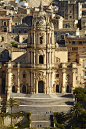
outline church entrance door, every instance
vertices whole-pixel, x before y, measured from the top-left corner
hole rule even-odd
[[[69,86],[67,86],[66,89],[66,93],[69,93]]]
[[[22,93],[26,93],[26,86],[24,84],[22,88]]]
[[[59,85],[56,85],[56,92],[60,93],[59,92]]]
[[[43,81],[39,81],[38,84],[38,93],[43,93],[44,92],[43,89]]]

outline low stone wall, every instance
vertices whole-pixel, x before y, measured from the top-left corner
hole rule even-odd
[[[21,126],[27,123],[28,123],[28,119],[24,116],[22,117],[18,117],[20,118],[15,117],[17,118],[12,118],[12,122],[13,126],[16,125],[20,124],[19,125]],[[6,126],[10,126],[11,124],[11,117],[10,116],[6,116],[5,118],[4,116],[3,125]]]

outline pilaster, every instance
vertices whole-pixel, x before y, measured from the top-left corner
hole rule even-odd
[[[18,64],[18,86],[17,93],[20,93],[20,64]]]
[[[36,79],[36,95],[38,92],[38,81]]]
[[[73,69],[72,72],[72,79],[73,77],[72,84],[72,92],[74,88],[75,90],[76,84],[76,69]]]
[[[62,70],[63,78],[63,84],[62,89],[62,93],[65,93],[66,79],[66,69],[64,69]]]

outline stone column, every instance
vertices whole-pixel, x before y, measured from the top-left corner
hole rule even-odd
[[[46,63],[46,58],[44,54],[43,56],[43,61],[45,65]]]
[[[51,93],[51,87],[52,89],[51,80],[51,71],[50,69],[49,76],[49,93]]]
[[[37,39],[37,44],[39,44],[39,33]]]
[[[62,93],[65,93],[65,90],[66,86],[65,88],[66,84],[66,69],[64,69],[62,70],[63,76],[63,84],[62,89]]]
[[[50,33],[50,37],[49,38],[50,42],[49,42],[51,45],[51,30]]]
[[[36,95],[38,92],[38,81],[36,79]]]
[[[48,39],[49,37],[49,45],[50,43],[50,32],[49,35]]]
[[[72,84],[72,92],[74,88],[75,90],[76,84],[76,69],[73,69],[72,72],[72,79],[73,77]]]
[[[32,54],[33,54],[31,49],[31,65],[33,60],[32,58],[33,58]]]
[[[36,64],[35,60],[36,56],[35,55],[35,49],[34,52],[34,69],[35,67],[35,62]]]
[[[39,54],[37,54],[37,64],[39,64]]]
[[[46,83],[44,83],[44,92],[46,95]]]
[[[52,34],[52,44],[54,44],[54,31]]]
[[[48,34],[46,32],[46,45],[48,42]]]
[[[12,75],[11,68],[8,72],[8,93],[12,93],[12,85],[11,87],[12,83]]]
[[[34,84],[33,82],[34,88],[34,95],[36,90],[35,79],[35,71],[33,74],[33,78]]]
[[[28,70],[28,92],[30,92],[30,74]]]
[[[54,55],[52,50],[52,63],[54,63]]]
[[[28,61],[30,64],[30,52],[28,50]]]
[[[34,41],[33,42],[35,47],[35,30],[34,32]]]
[[[17,93],[20,93],[20,64],[18,64],[18,88]]]
[[[46,73],[46,78],[47,76],[46,81],[46,94],[48,94],[48,89],[47,91],[48,87],[48,73]]]
[[[44,35],[44,42],[46,45],[46,32]]]
[[[34,87],[33,82],[34,84],[33,79],[33,73],[31,71],[31,90],[33,94],[33,89]]]
[[[48,56],[49,60],[49,68],[50,66],[50,51],[49,54],[49,58]]]
[[[48,65],[49,61],[48,63],[49,58],[48,55],[48,51],[47,54],[47,62],[46,62]]]
[[[12,29],[11,26],[11,20],[9,20],[9,31],[10,33]]]

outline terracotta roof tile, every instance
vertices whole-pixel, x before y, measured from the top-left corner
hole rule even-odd
[[[0,19],[10,19],[10,17],[3,17]]]

